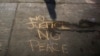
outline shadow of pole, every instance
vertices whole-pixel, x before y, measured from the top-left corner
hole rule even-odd
[[[55,10],[56,4],[55,0],[44,0],[47,6],[48,11],[50,16],[53,21],[57,20],[56,19],[56,14]]]

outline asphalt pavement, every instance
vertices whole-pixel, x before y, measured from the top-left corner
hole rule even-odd
[[[100,56],[100,0],[0,0],[0,56]]]

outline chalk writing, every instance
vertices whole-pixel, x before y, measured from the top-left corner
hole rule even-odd
[[[54,52],[53,47],[49,47],[51,46],[48,44],[47,45],[46,51],[50,51],[49,50],[52,52]]]
[[[53,45],[53,47],[56,46],[58,46],[58,43],[52,43]],[[56,48],[58,47],[52,49],[56,51],[61,51]]]
[[[63,21],[51,21],[44,18],[46,17],[41,16],[37,16],[34,18],[30,17],[29,20],[30,22],[26,24],[28,24],[32,26],[28,28],[31,29],[35,29],[33,28],[44,29],[49,29],[47,28],[55,29],[53,28],[59,29],[63,29],[61,30],[66,29],[71,29],[64,24],[67,24]]]
[[[60,35],[53,36],[50,34],[51,39],[54,40],[60,40],[61,39]]]
[[[46,30],[46,33],[41,32],[43,31],[37,30],[38,32],[39,38],[42,39],[42,36],[46,38],[48,41],[49,39],[48,32]]]
[[[29,20],[30,22],[26,24],[28,24],[32,26],[27,28],[32,29],[36,29],[39,39],[41,40],[45,38],[45,40],[50,41],[48,40],[57,41],[55,42],[49,42],[51,43],[42,42],[38,40],[32,39],[34,40],[29,40],[30,46],[32,50],[32,52],[35,52],[35,48],[39,50],[36,51],[43,52],[45,51],[46,52],[51,52],[52,53],[57,52],[61,52],[65,54],[69,53],[68,52],[67,45],[65,44],[60,44],[56,42],[61,39],[61,38],[60,34],[53,34],[57,31],[54,30],[59,29],[71,29],[68,27],[66,27],[65,22],[61,21],[57,21],[59,22],[55,21],[56,22],[52,21],[48,20],[44,17],[42,16],[36,16],[35,18],[31,18],[30,16]]]
[[[32,51],[34,51],[33,48],[31,39],[30,42],[29,40]]]
[[[45,33],[42,31],[38,29],[38,31],[37,29],[38,35],[40,39],[45,38],[47,39],[45,40],[50,40],[50,38],[53,40],[60,40],[61,36],[60,38],[60,35],[52,36],[46,29]]]
[[[45,51],[45,43],[38,43],[39,51],[42,52],[40,51]]]
[[[68,53],[66,46],[68,45],[64,44],[63,43],[62,48],[63,53]]]
[[[47,43],[41,43],[40,41],[36,40],[30,40],[31,44],[31,48],[33,52],[34,50],[35,52],[34,47],[37,47],[39,52],[40,52],[44,51],[53,53],[54,52],[61,52],[62,50],[62,53],[68,53],[67,50],[67,45],[65,44],[63,44],[58,48],[54,46],[58,46],[60,44],[56,43],[52,43],[52,45]],[[35,43],[37,44],[32,44]]]

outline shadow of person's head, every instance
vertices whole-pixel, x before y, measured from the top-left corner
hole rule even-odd
[[[96,3],[100,3],[100,0],[90,0]]]

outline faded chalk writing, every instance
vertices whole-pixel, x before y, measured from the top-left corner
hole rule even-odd
[[[33,48],[31,39],[30,42],[29,40],[32,51],[34,51]]]
[[[40,39],[45,38],[47,39],[45,40],[50,40],[50,38],[53,40],[60,40],[61,37],[59,36],[61,35],[53,36],[46,30],[45,33],[42,31],[38,29],[38,31],[37,29],[38,35]]]
[[[64,22],[60,21],[57,22],[55,21],[56,22],[48,20],[44,17],[42,16],[36,16],[35,18],[31,18],[30,16],[29,20],[30,22],[26,24],[28,24],[32,26],[27,28],[32,29],[36,29],[37,32],[36,32],[38,36],[39,40],[34,39],[30,40],[29,39],[30,46],[32,50],[32,52],[36,52],[34,51],[36,50],[40,52],[52,52],[50,53],[58,52],[62,52],[63,54],[67,54],[68,52],[67,45],[65,44],[60,44],[56,42],[61,39],[61,35],[57,33],[58,34],[54,34],[57,32],[54,30],[59,29],[70,29],[70,28],[65,26]],[[49,41],[53,40],[51,41],[57,41],[55,42],[51,42],[49,43],[38,41],[44,39],[45,38],[45,40],[49,42]]]
[[[67,50],[67,45],[65,44],[63,44],[59,47],[61,48],[57,48],[54,46],[59,46],[59,44],[57,43],[52,43],[52,45],[47,43],[41,43],[40,41],[36,40],[32,40],[28,41],[31,42],[31,46],[30,46],[33,52],[35,52],[34,48],[38,48],[39,53],[40,52],[44,51],[47,52],[52,52],[50,53],[57,52],[61,52],[62,51],[64,53],[69,53],[67,52],[68,48]],[[32,43],[37,43],[35,45]]]
[[[30,22],[26,24],[28,24],[32,26],[28,28],[31,29],[35,29],[33,28],[42,29],[49,29],[47,28],[55,29],[53,28],[59,29],[63,29],[61,30],[66,29],[71,29],[69,27],[65,26],[65,22],[61,21],[51,21],[46,19],[45,17],[41,16],[37,16],[34,18],[30,17],[29,20]]]
[[[37,30],[38,32],[39,38],[42,39],[42,35],[44,37],[48,40],[49,40],[49,36],[48,31],[45,31],[46,33],[41,32],[43,31]]]

